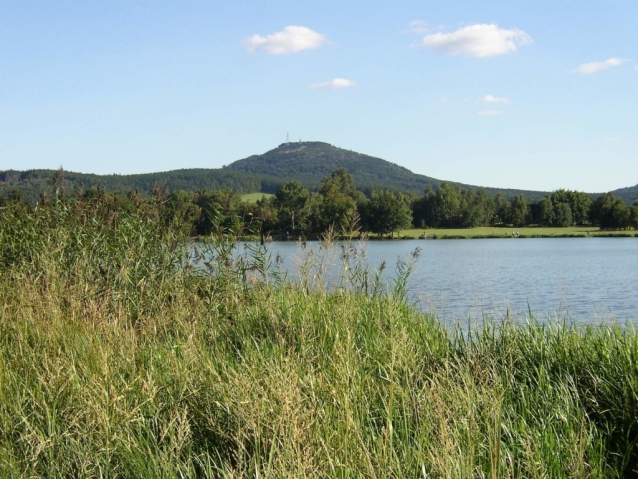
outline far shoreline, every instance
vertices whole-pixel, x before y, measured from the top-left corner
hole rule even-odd
[[[398,233],[389,234],[381,237],[373,233],[364,233],[356,232],[351,235],[337,235],[334,240],[358,240],[363,239],[371,241],[427,240],[474,239],[498,239],[547,238],[615,238],[638,237],[638,231],[628,230],[601,230],[595,227],[566,227],[562,228],[528,227],[519,228],[505,227],[478,227],[462,229],[418,229],[402,230]],[[275,234],[266,236],[267,242],[283,242],[316,241],[322,239],[322,235],[313,234],[311,235]],[[239,236],[238,241],[260,241],[259,236]],[[208,241],[210,237],[197,236],[194,241]]]

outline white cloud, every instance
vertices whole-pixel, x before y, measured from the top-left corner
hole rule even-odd
[[[309,86],[309,88],[314,89],[338,89],[342,88],[353,87],[358,84],[354,81],[341,78],[336,78],[330,81],[321,83],[314,83]]]
[[[605,140],[608,141],[619,141],[620,139],[620,137],[606,137]]]
[[[608,60],[599,62],[595,62],[585,63],[580,65],[573,71],[578,73],[585,74],[591,74],[611,67],[618,66],[628,61],[629,60],[618,58],[609,58]]]
[[[259,35],[255,35],[249,38],[245,39],[243,43],[246,50],[250,52],[261,51],[271,55],[281,55],[293,53],[309,49],[316,49],[328,41],[325,36],[306,27],[298,26],[287,26],[282,31],[263,37]]]
[[[449,102],[449,98],[445,97],[441,97],[437,98],[437,101],[441,103],[445,103]]]
[[[517,45],[528,45],[532,43],[531,37],[524,31],[517,29],[508,30],[500,28],[495,24],[477,24],[462,28],[451,33],[438,33],[425,36],[420,45],[426,47],[431,47],[445,54],[456,55],[460,54],[480,58],[504,54],[517,51]]]
[[[486,110],[482,111],[480,111],[476,113],[480,116],[490,116],[499,115],[503,113],[502,111]]]
[[[636,71],[638,71],[638,65],[636,65],[635,68]]]
[[[496,97],[489,94],[485,96],[480,100],[484,103],[495,103],[510,104],[513,102],[512,101],[504,97]]]

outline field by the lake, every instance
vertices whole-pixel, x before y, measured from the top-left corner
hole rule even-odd
[[[522,238],[531,237],[577,237],[600,236],[634,236],[638,233],[634,231],[621,230],[615,231],[601,231],[598,227],[584,226],[576,227],[484,227],[450,229],[412,229],[402,230],[398,233],[398,237],[413,238],[439,239],[452,238],[511,238],[518,237]]]
[[[267,193],[263,193],[257,192],[259,193],[250,193],[242,195],[241,194],[241,199],[244,203],[249,201],[255,203],[255,202],[260,200],[263,198],[268,198],[274,196],[274,195]]]
[[[541,324],[531,317],[524,324],[489,322],[476,331],[449,330],[433,316],[416,310],[406,300],[406,281],[417,254],[399,263],[396,277],[385,289],[376,273],[330,242],[300,263],[301,281],[291,285],[278,277],[276,261],[257,243],[239,257],[230,255],[236,239],[218,237],[203,245],[206,269],[191,269],[185,259],[189,244],[176,226],[158,223],[152,209],[112,214],[106,205],[68,203],[31,210],[3,209],[0,233],[0,477],[153,477],[368,478],[463,477],[516,478],[632,477],[638,467],[638,332],[616,325],[589,327],[561,322]],[[323,287],[324,260],[340,257],[345,261],[340,289],[330,292]]]

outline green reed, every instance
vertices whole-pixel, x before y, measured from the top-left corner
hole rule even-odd
[[[433,477],[630,477],[638,464],[638,343],[635,329],[617,325],[586,327],[559,321],[498,324],[489,320],[479,329],[449,331],[434,317],[411,308],[405,296],[405,280],[416,257],[400,262],[398,279],[386,290],[379,286],[379,271],[366,267],[358,245],[324,243],[322,252],[343,261],[342,282],[334,289],[318,287],[323,279],[317,257],[306,259],[306,277],[299,282],[283,281],[266,249],[253,245],[242,255],[233,254],[234,238],[216,237],[200,253],[209,265],[189,270],[187,258],[193,247],[178,228],[162,226],[152,208],[132,212],[110,211],[107,205],[66,201],[32,209],[6,208],[0,215],[0,477],[337,477],[342,478]]]

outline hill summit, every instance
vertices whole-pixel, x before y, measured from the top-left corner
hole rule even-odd
[[[383,159],[336,147],[323,141],[283,143],[276,148],[260,155],[254,155],[234,162],[225,168],[236,171],[277,178],[283,181],[298,180],[307,187],[312,188],[317,186],[323,178],[329,176],[335,169],[344,168],[353,175],[358,188],[365,190],[374,189],[389,189],[414,192],[421,194],[428,185],[435,189],[445,181],[414,173],[406,168]],[[518,194],[524,194],[529,200],[538,201],[548,192],[493,188],[489,188],[485,190],[492,194],[501,192],[511,197]],[[456,183],[465,188],[476,189],[478,186]]]
[[[329,176],[335,169],[344,168],[353,175],[359,188],[388,188],[421,192],[428,185],[436,189],[441,181],[427,176],[416,174],[405,168],[385,160],[333,146],[323,142],[314,141],[312,142],[297,142],[283,143],[276,148],[260,155],[254,155],[234,162],[226,167],[232,170],[274,177],[287,181],[295,179],[309,187],[316,187],[324,177]]]

